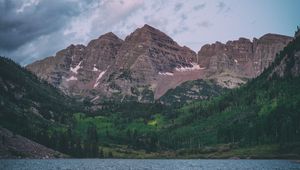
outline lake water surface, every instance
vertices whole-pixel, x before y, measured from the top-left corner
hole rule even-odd
[[[282,170],[286,169],[291,170],[300,170],[300,164],[294,161],[284,160],[195,160],[184,160],[170,159],[158,160],[145,159],[147,160],[139,159],[60,159],[40,160],[22,159],[17,160],[0,160],[0,170],[15,170],[13,169],[22,170],[51,170],[55,169],[60,170],[102,170],[100,169],[107,170],[153,170],[151,169],[158,170],[162,169],[165,170],[222,170],[266,170]]]

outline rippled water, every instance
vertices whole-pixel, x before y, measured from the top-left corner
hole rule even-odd
[[[300,164],[294,161],[284,160],[173,160],[153,160],[145,159],[147,160],[125,159],[63,159],[41,160],[19,159],[21,160],[0,160],[0,170],[9,170],[13,169],[28,170],[48,170],[52,169],[65,170],[78,170],[76,169],[97,170],[101,169],[108,170],[148,170],[152,169],[156,170],[160,169],[171,170],[202,170],[219,170],[223,169],[228,170],[275,170],[273,169],[280,170],[286,169],[293,170],[300,170]]]

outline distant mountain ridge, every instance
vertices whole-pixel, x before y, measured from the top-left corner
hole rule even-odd
[[[81,98],[85,97],[89,98],[91,102],[96,102],[100,100],[131,100],[143,102],[152,102],[165,94],[168,90],[176,87],[186,81],[202,79],[212,79],[220,86],[228,88],[236,87],[244,83],[250,78],[256,77],[260,73],[273,61],[275,54],[281,50],[292,38],[290,37],[272,34],[267,34],[259,39],[250,40],[242,38],[236,41],[230,41],[225,44],[218,43],[203,46],[197,54],[187,47],[181,47],[174,40],[164,33],[146,24],[141,28],[139,28],[122,40],[112,33],[107,33],[92,41],[87,46],[79,45],[72,45],[63,50],[59,51],[54,57],[49,57],[31,64],[25,67],[38,76],[64,91],[67,94]]]
[[[219,85],[230,88],[233,88],[245,83],[245,78],[247,79],[256,77],[262,73],[274,60],[277,53],[283,49],[292,39],[292,37],[285,36],[276,34],[264,34],[261,38],[257,39],[255,38],[251,41],[245,38],[241,38],[233,41],[229,41],[225,44],[218,42],[214,43],[210,45],[204,45],[198,53],[199,66],[207,68],[207,77],[214,79],[218,82]]]

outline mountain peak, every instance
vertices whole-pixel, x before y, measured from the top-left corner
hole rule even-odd
[[[143,36],[148,35],[156,35],[163,36],[167,36],[167,35],[158,29],[151,26],[147,24],[143,25],[145,26],[136,29],[131,35],[138,35],[136,36],[145,35]]]
[[[107,32],[109,33],[106,33],[100,36],[98,39],[121,39],[119,37],[112,32]]]
[[[154,30],[157,29],[153,27],[147,24],[146,24],[142,27],[140,28],[143,30]]]
[[[172,38],[170,37],[165,33],[158,29],[147,24],[144,25],[144,26],[136,30],[137,31],[142,33],[143,34],[154,36],[164,37],[168,37],[170,39]]]
[[[175,44],[176,44],[173,40],[173,39],[163,32],[158,29],[151,26],[147,24],[144,25],[144,26],[137,29],[128,36],[126,37],[125,41],[132,41],[132,40],[136,42],[140,41],[143,42],[151,42],[156,41],[154,42],[163,41],[166,43],[172,42],[170,43]]]
[[[109,33],[106,33],[102,35],[97,39],[91,40],[88,45],[89,46],[99,46],[103,45],[103,42],[116,42],[120,43],[124,40],[121,40],[118,36],[111,32],[107,32]]]

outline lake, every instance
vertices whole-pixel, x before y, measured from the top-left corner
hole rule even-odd
[[[285,169],[294,170],[300,170],[300,164],[294,161],[284,160],[195,160],[187,160],[165,159],[162,160],[158,159],[91,159],[50,159],[46,160],[22,159],[18,159],[14,160],[0,160],[0,170],[15,170],[13,169],[22,170],[51,170],[55,169],[62,170],[79,170],[83,169],[88,170],[97,170],[101,169],[108,170],[153,170],[151,169],[158,170],[162,169],[165,170],[209,170],[240,170],[238,169],[247,170],[281,170]]]

